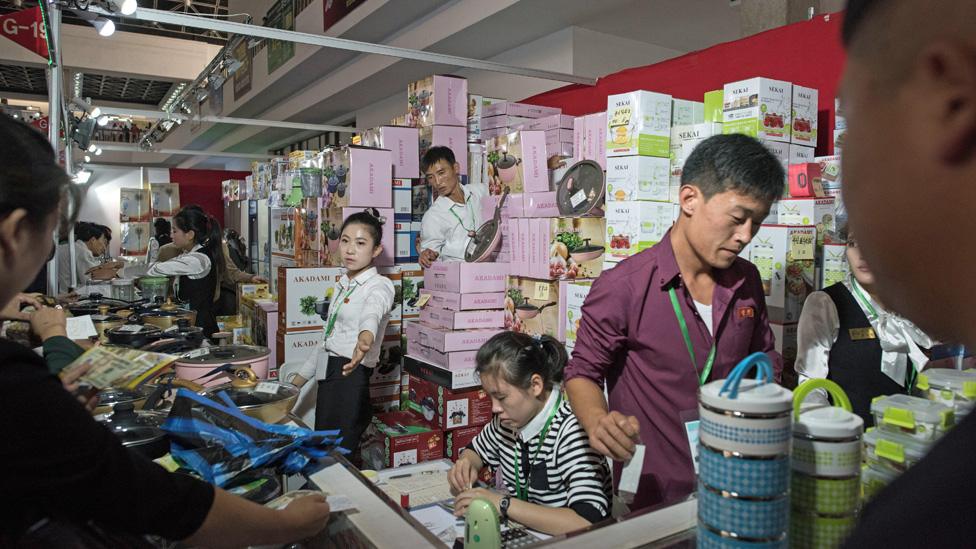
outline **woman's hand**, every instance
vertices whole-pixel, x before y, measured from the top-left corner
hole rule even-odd
[[[34,312],[30,314],[29,319],[31,326],[33,332],[43,341],[55,336],[67,336],[66,331],[66,319],[64,310],[59,306],[54,307],[40,307]]]
[[[7,320],[30,321],[31,313],[20,311],[24,306],[31,306],[38,310],[43,305],[34,296],[24,293],[19,293],[8,303],[0,310],[0,321]]]
[[[64,389],[76,397],[79,401],[89,412],[93,412],[97,406],[98,402],[98,398],[97,394],[89,396],[76,394],[80,386],[79,378],[89,371],[93,365],[85,364],[80,367],[63,370],[60,377]]]
[[[438,252],[430,249],[425,249],[420,252],[419,261],[423,268],[430,268],[432,264],[439,256]]]
[[[310,494],[294,500],[284,509],[280,511],[282,518],[282,526],[291,533],[296,540],[313,537],[326,527],[330,514],[330,508],[324,496],[319,494]]]
[[[359,333],[358,340],[350,362],[343,366],[342,375],[346,376],[350,375],[366,356],[373,344],[375,337],[371,332],[365,330]]]
[[[461,517],[465,515],[469,506],[474,499],[479,498],[486,499],[495,506],[496,510],[500,512],[499,506],[503,495],[493,491],[481,488],[477,488],[465,491],[456,496],[454,510],[455,517]]]
[[[448,474],[448,478],[452,495],[457,495],[466,491],[471,490],[478,479],[478,468],[471,460],[465,457],[472,452],[464,452],[462,455],[452,467]]]

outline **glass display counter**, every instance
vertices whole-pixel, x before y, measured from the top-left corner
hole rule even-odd
[[[452,523],[448,509],[437,509],[437,487],[426,488],[422,478],[416,478],[415,487],[425,486],[417,491],[409,511],[402,508],[399,501],[394,501],[388,484],[413,476],[427,475],[431,481],[439,481],[450,462],[421,464],[380,472],[379,482],[375,483],[365,478],[345,459],[337,457],[309,478],[310,483],[327,494],[347,496],[357,509],[333,514],[327,530],[309,543],[309,547],[343,547],[383,549],[401,547],[451,547],[457,534],[463,534],[463,523]],[[562,548],[625,547],[694,547],[697,521],[697,501],[693,499],[662,508],[643,510],[623,517],[610,519],[574,533],[550,537],[539,534],[538,541],[517,547],[558,547]]]

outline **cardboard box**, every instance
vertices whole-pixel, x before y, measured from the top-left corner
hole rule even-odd
[[[269,372],[275,372],[274,377],[277,377],[277,369],[279,364],[277,361],[277,347],[278,305],[276,301],[268,300],[260,300],[255,302],[255,317],[252,326],[252,339],[255,345],[266,347],[270,349],[270,356],[274,358],[269,366]]]
[[[434,426],[445,431],[475,425],[484,425],[491,421],[492,415],[491,399],[484,390],[477,388],[452,391],[434,383],[411,374],[409,388],[408,409],[420,415]]]
[[[762,139],[789,143],[791,137],[792,83],[765,78],[752,78],[747,80],[725,84],[724,89],[723,107],[724,123],[723,131],[727,134],[743,134]]]
[[[407,221],[403,222],[398,221],[394,223],[394,244],[395,262],[400,263],[413,261],[417,260],[415,245],[415,240],[411,228],[411,222]]]
[[[390,150],[393,163],[392,177],[402,179],[420,178],[419,159],[419,136],[418,129],[414,127],[381,126],[364,131],[361,137],[361,146]]]
[[[483,107],[482,113],[483,117],[506,115],[523,117],[535,119],[555,115],[561,114],[561,109],[557,108],[532,105],[507,101],[503,101]]]
[[[564,157],[570,159],[574,158],[575,150],[571,142],[546,142],[546,151],[547,157],[558,156]]]
[[[430,206],[432,202],[432,192],[430,186],[421,180],[414,181],[411,189],[412,201],[412,205],[411,220],[417,222],[421,222],[424,214]]]
[[[376,149],[352,146],[347,146],[323,153],[323,179],[330,207],[365,207],[392,208],[392,179],[393,157],[391,151],[383,149]]]
[[[607,202],[606,209],[606,231],[609,241],[606,245],[608,256],[620,259],[624,259],[651,247],[662,239],[673,223],[674,207],[669,203],[643,201]]]
[[[409,126],[424,127],[438,125],[466,127],[467,119],[468,84],[466,79],[454,76],[438,75],[433,75],[407,85],[408,98],[407,115]]]
[[[395,263],[394,255],[396,250],[395,243],[395,233],[394,210],[391,208],[374,208],[378,212],[383,226],[381,242],[383,249],[379,256],[374,259],[373,265],[379,267],[393,266]],[[373,208],[351,207],[345,207],[342,214],[343,221],[355,213],[366,212],[372,212]]]
[[[392,183],[393,191],[393,205],[394,213],[397,219],[401,219],[410,220],[412,213],[412,205],[413,197],[412,193],[413,179],[394,179]]]
[[[452,330],[489,329],[502,328],[504,324],[504,314],[502,310],[490,311],[454,311],[430,307],[426,307],[421,310],[420,317],[421,322],[433,327]]]
[[[563,321],[565,308],[565,300],[561,290],[569,281],[538,280],[525,277],[509,276],[508,283],[505,323],[506,329],[535,336],[548,335],[561,341],[565,341],[565,325]]]
[[[758,269],[766,297],[770,321],[782,323],[798,322],[804,300],[813,289],[815,282],[816,226],[763,225],[753,239],[750,246],[750,260]]]
[[[574,130],[574,117],[568,115],[556,114],[532,120],[529,122],[526,129],[533,130],[541,130],[546,131],[560,129]]]
[[[607,111],[586,115],[584,119],[584,159],[595,161],[605,170],[608,153],[606,144],[608,132],[607,123]]]
[[[794,164],[814,162],[815,154],[815,148],[801,145],[790,144],[789,151],[789,164]]]
[[[550,218],[560,216],[557,203],[556,192],[551,190],[551,192],[533,193],[527,193],[523,194],[523,207],[522,216],[530,218]]]
[[[525,125],[533,121],[533,118],[505,115],[482,117],[481,122],[481,127],[483,132],[493,129],[504,128],[510,128],[519,125]]]
[[[823,198],[790,198],[780,200],[778,206],[778,225],[815,225],[817,230],[817,239],[818,245],[822,245],[825,231],[833,232],[835,228],[834,200],[833,196]]]
[[[795,323],[770,323],[770,328],[773,333],[775,340],[775,350],[783,356],[784,366],[781,384],[785,387],[790,388],[795,388],[798,381],[794,366],[798,352],[797,333],[798,325]]]
[[[704,95],[704,123],[724,123],[723,109],[724,99],[724,90],[720,89],[707,92]]]
[[[482,184],[487,185],[485,165],[485,148],[483,144],[479,143],[468,143],[467,157],[468,161],[468,185]]]
[[[279,332],[320,331],[324,329],[325,321],[315,311],[315,302],[332,296],[335,286],[346,271],[340,268],[316,267],[314,268],[278,268],[279,321]]]
[[[381,349],[377,364],[372,370],[370,381],[370,385],[380,385],[390,383],[400,383],[402,360],[406,350],[402,348],[401,323],[392,321],[386,326],[381,345]]]
[[[791,142],[815,147],[817,143],[818,119],[818,90],[794,84],[792,90],[792,123]]]
[[[370,403],[374,414],[382,414],[392,412],[396,412],[400,410],[400,384],[399,377],[395,383],[389,383],[378,385],[371,385],[369,389],[370,393]]]
[[[443,458],[444,432],[435,428],[414,413],[401,411],[374,415],[371,424],[363,435],[362,454],[364,466],[375,470],[399,467]]]
[[[843,243],[835,244],[824,243],[823,248],[823,262],[818,283],[817,289],[823,289],[840,282],[844,281],[850,275],[850,268],[846,256],[847,245]]]
[[[408,355],[418,359],[451,371],[461,372],[465,375],[469,375],[476,366],[477,350],[442,353],[434,349],[420,345],[419,342],[409,342],[408,347]],[[471,386],[479,384],[472,376],[470,380],[462,378],[452,381],[453,387],[459,388],[465,383]]]
[[[447,262],[435,261],[430,268],[424,271],[424,287],[432,290],[459,293],[487,293],[505,291],[505,278],[509,269],[509,264],[501,263],[477,263]]]
[[[480,379],[475,370],[475,363],[467,367],[456,366],[452,368],[444,367],[410,353],[404,360],[404,372],[410,375],[424,380],[452,391],[465,391],[480,387]]]
[[[669,145],[671,121],[672,99],[671,95],[640,90],[632,92],[607,96],[607,119],[606,152],[607,157],[640,155],[645,156],[669,157],[670,149]]]
[[[443,353],[462,351],[476,351],[489,339],[503,330],[496,329],[456,331],[432,327],[419,322],[411,322],[404,325],[407,334],[407,338],[411,345],[415,342]]]
[[[573,138],[574,162],[578,162],[584,159],[584,153],[585,117],[579,116],[573,118]]]
[[[672,165],[682,167],[687,159],[693,151],[701,142],[710,137],[722,134],[722,124],[718,123],[704,123],[692,125],[676,126],[671,128],[671,142],[670,140],[671,153],[670,157]],[[680,175],[680,170],[676,175]]]
[[[670,176],[670,160],[666,158],[642,156],[629,156],[625,157],[611,157],[607,159],[606,178],[606,198],[607,202],[639,200],[649,200],[667,202],[669,198]]]
[[[705,122],[704,115],[705,105],[703,102],[699,102],[673,98],[672,105],[671,126],[700,124]]]
[[[598,277],[601,272],[605,246],[606,223],[604,218],[554,218],[550,219],[529,219],[530,262],[526,276],[542,279],[569,279]]]
[[[432,307],[442,309],[458,311],[485,310],[500,310],[504,308],[504,292],[462,294],[454,292],[446,292],[424,289],[421,294],[430,294],[426,307]]]
[[[460,175],[468,175],[467,148],[467,133],[465,127],[438,125],[436,126],[422,126],[419,130],[419,154],[418,158],[422,158],[429,148],[436,146],[446,146],[454,152],[456,160],[460,167]]]
[[[815,160],[820,166],[821,178],[825,194],[829,196],[839,196],[842,184],[841,171],[841,160],[839,155],[829,156],[816,157]]]
[[[571,129],[566,129],[556,128],[544,131],[547,143],[554,142],[562,142],[571,143],[573,138],[572,131]]]
[[[549,192],[549,183],[544,132],[539,131],[520,131],[491,139],[487,141],[488,186],[490,195],[501,195],[503,187],[507,186],[511,193],[518,194],[525,192]]]
[[[304,362],[307,358],[315,353],[316,347],[324,341],[324,330],[301,332],[287,333],[279,329],[276,335],[276,364],[279,369],[284,363],[299,363]]]
[[[420,290],[424,288],[424,273],[419,264],[415,263],[401,265],[401,273],[403,288],[403,305],[402,318],[405,320],[411,318],[418,318],[420,311],[416,304],[420,294]]]
[[[577,332],[582,315],[582,307],[592,287],[592,281],[572,281],[566,285],[565,295],[566,305],[566,313],[564,317],[565,323],[565,329],[566,347],[572,349],[575,345]]]
[[[297,212],[297,208],[272,208],[270,213],[271,225],[270,246],[271,254],[277,256],[294,260],[295,258],[295,224]]]
[[[269,285],[266,283],[237,283],[236,287],[237,303],[239,310],[244,300],[248,298],[255,299],[268,299],[271,297]]]
[[[468,98],[467,125],[469,142],[478,142],[482,140],[481,130],[482,130],[480,122],[483,115],[483,107],[490,105],[504,100],[498,99],[490,98],[479,95],[470,94]]]
[[[791,164],[788,171],[789,189],[790,198],[804,198],[823,197],[825,193],[823,190],[819,163],[803,163],[801,164]]]
[[[399,323],[402,318],[402,305],[403,299],[402,276],[402,268],[398,265],[392,266],[378,267],[377,270],[379,274],[391,280],[394,286],[395,291],[393,308],[390,313],[389,320],[392,323]]]
[[[477,425],[453,430],[445,433],[445,457],[449,459],[455,463],[459,457],[461,452],[471,444],[476,436],[484,429],[484,425]]]

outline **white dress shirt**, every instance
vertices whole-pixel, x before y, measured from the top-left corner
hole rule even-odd
[[[930,348],[938,343],[909,321],[884,309],[865,291],[861,291],[869,306],[857,297],[850,277],[842,283],[855,298],[876,333],[882,348],[882,363],[876,366],[868,365],[864,367],[878,367],[895,382],[904,387],[910,357],[915,369],[920,371],[928,360],[919,347]],[[797,355],[795,367],[800,383],[813,378],[827,378],[829,371],[829,357],[831,349],[838,337],[840,322],[836,305],[828,294],[821,290],[810,294],[804,304],[797,330]],[[810,403],[827,403],[827,392],[817,389],[807,398]],[[872,314],[870,307],[878,314]]]
[[[201,244],[196,244],[191,250],[169,260],[162,262],[155,262],[146,269],[146,276],[186,276],[191,279],[200,279],[206,277],[209,273],[211,269],[211,260],[205,253],[198,251],[202,249]]]
[[[561,391],[561,384],[554,384],[550,394],[542,410],[518,432],[522,441],[526,443],[534,441],[540,434],[545,426],[545,424],[556,405]]]
[[[86,274],[89,270],[100,265],[99,259],[95,258],[88,246],[82,240],[75,240],[73,244],[76,251],[76,263],[77,283],[76,288],[83,286],[90,280],[90,275]],[[58,278],[60,291],[66,291],[71,284],[70,248],[67,242],[58,245],[57,251],[58,269]]]
[[[332,294],[329,314],[329,318],[339,308],[333,329],[316,351],[303,365],[297,373],[305,379],[324,379],[327,365],[326,355],[339,356],[349,358],[353,356],[361,331],[368,331],[374,335],[373,345],[360,364],[372,368],[377,364],[384,335],[394,301],[395,290],[391,280],[379,274],[375,267],[370,267],[351,280],[346,275],[342,276]],[[348,302],[344,301],[348,294]]]
[[[480,184],[461,185],[465,203],[460,204],[447,197],[438,197],[423,216],[421,228],[421,249],[430,249],[439,253],[438,261],[464,261],[466,248],[470,239],[469,231],[477,231],[483,222],[481,212],[481,199],[488,194],[487,186]]]

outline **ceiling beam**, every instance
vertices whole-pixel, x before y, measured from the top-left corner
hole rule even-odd
[[[99,147],[104,151],[124,152],[152,154],[178,155],[193,156],[217,157],[247,159],[266,160],[270,158],[276,158],[276,156],[267,154],[252,154],[202,151],[196,150],[164,149],[156,149],[144,150],[136,145],[126,145],[100,144]]]
[[[359,131],[355,127],[332,125],[326,125],[255,119],[206,115],[202,116],[191,116],[178,113],[167,113],[163,111],[105,107],[99,107],[104,114],[119,116],[136,116],[148,119],[194,121],[240,125],[270,127],[319,132],[355,133]]]

